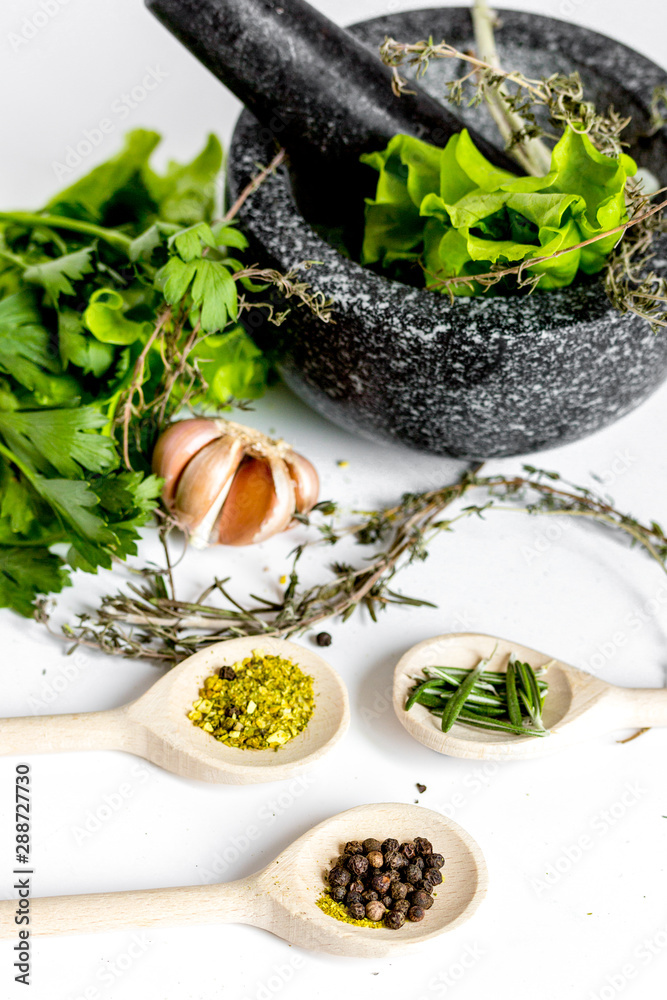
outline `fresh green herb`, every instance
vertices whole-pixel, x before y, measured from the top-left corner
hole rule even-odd
[[[300,668],[289,660],[255,651],[252,656],[231,667],[223,667],[219,675],[206,678],[188,716],[193,723],[227,746],[242,749],[277,749],[295,737],[307,726],[314,709],[313,678],[303,673]]]
[[[139,130],[129,134],[120,153],[53,198],[41,212],[0,212],[0,605],[28,615],[36,595],[57,592],[68,583],[70,567],[92,572],[135,553],[138,530],[156,513],[161,483],[149,474],[153,443],[177,410],[190,404],[217,410],[235,400],[254,399],[265,390],[268,362],[240,324],[251,305],[265,309],[269,320],[280,323],[287,313],[277,312],[267,288],[328,320],[328,305],[302,282],[300,269],[286,275],[244,264],[240,259],[248,243],[233,221],[234,206],[221,223],[215,223],[217,181],[223,155],[214,135],[191,164],[171,163],[162,176],[150,168],[149,157],[160,139],[156,133]],[[277,156],[239,199],[237,207],[282,160]],[[52,553],[53,544],[69,545],[67,558]]]
[[[486,729],[522,735],[543,736],[547,734],[542,722],[542,711],[548,686],[544,678],[546,668],[533,669],[530,665],[511,658],[505,673],[484,670],[490,660],[482,660],[471,670],[436,666],[424,668],[422,672],[426,680],[418,680],[406,701],[405,710],[409,710],[416,704],[422,705],[441,720],[442,732],[449,732],[456,722]]]
[[[617,160],[598,152],[588,137],[568,128],[553,151],[550,171],[543,177],[516,177],[492,165],[478,152],[466,130],[452,136],[443,150],[406,135],[395,136],[384,152],[365,155],[362,160],[380,172],[376,198],[367,202],[362,263],[389,267],[397,262],[417,261],[424,270],[427,287],[460,295],[472,295],[488,287],[487,281],[475,282],[475,275],[487,275],[493,266],[525,265],[532,260],[530,275],[541,290],[570,285],[579,271],[591,275],[603,269],[617,241],[616,234],[602,235],[627,222],[624,194],[627,177],[637,171],[634,162],[623,154]]]
[[[491,510],[517,510],[536,516],[567,516],[587,519],[643,548],[663,570],[667,570],[667,535],[655,520],[647,524],[615,508],[609,500],[587,488],[572,485],[555,474],[526,466],[520,476],[481,476],[478,468],[466,473],[459,481],[421,494],[406,494],[399,503],[377,511],[361,512],[352,524],[344,525],[330,518],[337,511],[333,503],[320,503],[308,520],[318,532],[320,544],[331,546],[351,536],[362,546],[374,546],[373,551],[356,566],[334,561],[327,576],[318,583],[304,587],[299,576],[300,561],[313,545],[302,545],[294,552],[294,564],[281,600],[240,599],[229,594],[229,579],[216,580],[194,600],[186,600],[176,593],[166,540],[166,568],[146,567],[142,572],[143,583],[104,598],[95,616],[84,616],[76,627],[66,627],[66,637],[74,644],[90,645],[112,655],[143,657],[162,663],[176,663],[213,641],[239,636],[292,635],[315,627],[332,616],[347,620],[358,609],[366,609],[374,621],[387,606],[434,606],[427,601],[398,592],[395,579],[401,568],[426,559],[437,536],[450,533],[461,520],[486,517]],[[448,516],[445,511],[456,502],[460,509]],[[470,494],[482,494],[475,503]],[[39,616],[48,621],[44,607]]]
[[[585,97],[579,75],[558,73],[535,79],[515,71],[508,72],[499,65],[493,34],[493,16],[484,0],[474,0],[473,15],[478,53],[462,52],[444,41],[436,43],[431,39],[406,44],[386,37],[380,56],[393,70],[394,93],[404,93],[410,84],[399,70],[406,63],[421,77],[433,59],[457,60],[466,68],[464,74],[448,85],[447,96],[454,104],[486,102],[511,153],[531,177],[522,179],[529,193],[534,178],[539,178],[538,193],[550,151],[543,140],[563,139],[571,132],[580,137],[583,150],[593,147],[599,155],[615,161],[628,180],[620,185],[625,197],[625,211],[611,194],[612,219],[606,217],[604,186],[598,188],[597,168],[583,162],[583,169],[590,181],[582,195],[588,203],[584,219],[595,231],[572,244],[567,236],[555,234],[549,246],[545,226],[539,241],[546,240],[540,250],[520,251],[520,243],[537,243],[533,229],[531,239],[510,230],[505,217],[502,234],[516,256],[501,250],[484,270],[472,252],[467,258],[462,240],[456,232],[438,246],[438,255],[434,254],[431,240],[401,248],[398,234],[394,234],[401,255],[392,261],[390,252],[383,262],[393,268],[421,266],[425,270],[428,284],[451,295],[477,294],[495,286],[543,289],[569,283],[564,278],[579,255],[579,269],[588,274],[604,269],[606,295],[620,314],[631,312],[646,320],[655,332],[667,326],[667,279],[652,268],[655,237],[667,233],[664,211],[667,201],[650,202],[665,189],[647,195],[632,174],[631,162],[623,153],[623,132],[631,120],[610,108],[601,113]],[[369,207],[368,260],[383,258],[377,249],[391,242],[387,234],[380,234],[381,220],[378,212]],[[665,89],[661,87],[653,94],[650,136],[664,123]],[[538,122],[538,111],[547,116],[553,132],[546,131]],[[591,214],[590,193],[597,190],[599,205]],[[492,230],[496,221],[492,214],[483,223]],[[579,170],[576,156],[572,157],[573,174]],[[479,234],[487,243],[489,234],[481,229]],[[438,271],[439,257],[444,256],[444,267]],[[385,229],[394,225],[389,214]],[[407,227],[404,238],[412,233]]]

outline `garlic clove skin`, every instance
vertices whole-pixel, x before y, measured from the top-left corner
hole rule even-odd
[[[169,508],[173,505],[180,477],[191,459],[208,444],[221,436],[220,431],[213,421],[202,418],[195,418],[175,423],[160,436],[154,450],[152,460],[152,471],[165,481],[162,493],[163,500]]]
[[[178,515],[180,525],[190,530],[190,540],[194,547],[203,548],[208,544],[215,522],[228,494],[244,454],[244,446],[238,439],[226,436],[219,437],[205,446],[190,459],[179,480],[174,505]]]
[[[236,546],[256,544],[284,530],[289,524],[295,509],[295,495],[294,486],[285,463],[279,458],[269,456],[266,460],[247,456],[239,467],[222,508],[215,532],[216,540],[221,544]]]
[[[296,505],[296,511],[300,513],[308,513],[316,504],[319,496],[320,484],[317,472],[312,464],[304,456],[291,451],[285,458],[285,462],[294,485]]]

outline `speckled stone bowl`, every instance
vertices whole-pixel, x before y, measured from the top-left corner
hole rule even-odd
[[[260,263],[286,271],[305,259],[323,262],[309,272],[309,284],[334,302],[335,323],[324,325],[302,310],[293,312],[284,341],[281,372],[288,385],[316,410],[344,428],[375,439],[399,442],[417,449],[471,459],[528,452],[579,439],[616,420],[646,399],[667,378],[667,334],[654,335],[646,323],[631,315],[621,316],[610,306],[600,280],[525,297],[465,298],[451,304],[446,297],[388,280],[346,258],[321,239],[296,207],[289,175],[284,170],[271,177],[245,205],[240,218]],[[535,76],[578,69],[588,95],[603,108],[611,103],[634,118],[628,132],[632,154],[664,182],[667,136],[665,129],[649,140],[640,137],[648,122],[647,108],[654,86],[665,83],[667,74],[647,59],[609,38],[558,20],[503,10],[497,43],[503,64]],[[409,42],[433,35],[466,50],[474,45],[468,8],[440,8],[389,15],[356,25],[353,30],[364,43],[376,49],[387,34]],[[249,112],[241,114],[230,153],[229,182],[232,199],[275,149]],[[458,68],[443,60],[434,64],[422,82],[437,96]],[[463,109],[462,116],[493,140],[495,127],[480,109]],[[667,270],[667,243],[661,242],[656,266]]]

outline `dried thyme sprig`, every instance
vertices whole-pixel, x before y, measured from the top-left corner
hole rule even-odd
[[[479,467],[465,473],[458,482],[419,494],[405,494],[397,505],[365,513],[347,528],[331,518],[336,511],[334,504],[320,504],[311,521],[321,544],[332,545],[351,536],[362,546],[375,545],[375,552],[358,567],[334,562],[329,578],[311,587],[302,587],[298,573],[299,562],[307,546],[297,547],[289,582],[280,601],[267,601],[252,595],[239,601],[228,590],[229,579],[217,580],[193,602],[178,598],[168,569],[146,568],[140,572],[144,582],[104,598],[95,616],[82,616],[77,626],[65,628],[65,634],[74,646],[80,644],[97,648],[109,654],[145,658],[165,664],[174,664],[213,641],[240,636],[287,635],[303,632],[334,616],[346,621],[357,608],[366,608],[373,620],[388,605],[433,606],[430,602],[396,592],[393,580],[402,568],[427,558],[431,541],[441,533],[451,531],[459,520],[484,516],[490,509],[520,511],[535,515],[561,515],[586,518],[608,529],[625,534],[667,571],[667,535],[657,522],[644,523],[616,509],[608,499],[587,488],[568,483],[557,474],[524,465],[523,473],[515,476],[481,476]],[[475,492],[483,494],[480,501],[471,503],[449,516],[444,516],[446,509]],[[46,604],[41,605],[37,616],[48,623]]]

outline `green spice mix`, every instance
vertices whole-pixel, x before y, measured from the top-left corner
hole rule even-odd
[[[312,677],[303,673],[297,665],[288,660],[255,650],[251,656],[236,664],[222,667],[218,675],[207,677],[187,717],[195,724],[224,744],[244,749],[278,749],[305,729],[315,708]]]

